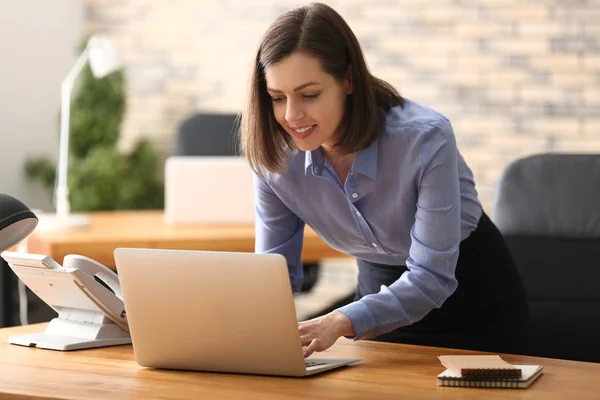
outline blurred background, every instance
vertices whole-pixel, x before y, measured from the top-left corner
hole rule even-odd
[[[416,0],[346,0],[326,1],[342,15],[357,35],[373,73],[395,85],[405,96],[441,111],[452,120],[461,152],[473,170],[483,206],[489,211],[494,186],[503,168],[516,157],[541,152],[600,152],[600,2],[592,0],[434,0],[425,4]],[[178,125],[195,112],[240,112],[243,103],[250,62],[263,32],[279,13],[306,2],[258,0],[251,2],[239,0],[64,0],[57,2],[40,0],[0,1],[0,89],[0,133],[2,140],[0,188],[34,208],[51,209],[51,195],[26,179],[23,167],[27,158],[42,155],[56,158],[58,150],[58,118],[61,82],[78,55],[77,48],[88,34],[103,33],[115,42],[124,61],[126,108],[120,128],[119,149],[127,152],[141,138],[149,138],[167,154]]]
[[[461,152],[472,168],[484,207],[489,210],[495,183],[506,164],[517,157],[538,152],[600,152],[600,2],[592,0],[434,0],[425,4],[416,0],[347,0],[326,1],[344,17],[361,42],[372,73],[396,86],[404,96],[433,107],[448,116],[453,124]],[[63,0],[59,2],[24,0],[18,2],[0,1],[0,50],[2,61],[0,68],[0,131],[2,146],[0,188],[35,208],[51,208],[50,197],[26,180],[23,169],[26,158],[42,154],[56,158],[58,147],[59,84],[75,61],[79,44],[90,33],[105,33],[115,42],[125,62],[126,110],[120,129],[119,149],[127,152],[139,138],[150,137],[160,148],[168,149],[180,121],[199,111],[239,113],[243,104],[250,62],[263,32],[279,13],[305,2],[260,0],[249,2],[238,0]]]
[[[543,152],[600,153],[600,1],[594,0],[418,0],[323,0],[342,15],[358,37],[373,74],[395,85],[404,96],[443,112],[453,123],[460,151],[472,169],[483,206],[489,213],[496,183],[506,165],[519,157]],[[159,176],[163,160],[171,151],[174,135],[182,122],[196,113],[239,113],[242,108],[251,61],[263,32],[279,13],[306,2],[283,0],[63,0],[36,0],[4,1],[0,1],[0,190],[20,199],[32,208],[52,210],[52,193],[25,169],[31,159],[46,157],[55,161],[58,155],[58,119],[60,107],[60,83],[78,57],[80,46],[90,34],[104,33],[116,44],[124,62],[123,79],[110,81],[123,93],[125,103],[115,151],[122,155],[134,151],[142,139],[153,145]],[[92,162],[114,164],[99,154]],[[94,175],[78,178],[90,182]]]

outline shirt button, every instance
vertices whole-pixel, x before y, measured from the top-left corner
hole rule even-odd
[[[354,176],[355,172],[354,174],[354,171],[350,171],[350,175],[353,176]]]
[[[361,216],[361,213],[358,211],[356,211],[356,215],[359,216]]]
[[[375,248],[377,248],[377,244],[376,243],[372,243],[372,246]]]
[[[352,196],[352,198],[357,198],[358,196],[358,194],[357,193],[353,193]]]

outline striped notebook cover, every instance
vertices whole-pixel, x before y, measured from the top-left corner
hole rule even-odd
[[[437,386],[465,387],[488,388],[526,388],[540,376],[543,372],[543,367],[538,365],[515,365],[522,370],[522,376],[519,378],[483,378],[479,377],[475,378],[461,376],[461,374],[448,369],[437,376]]]

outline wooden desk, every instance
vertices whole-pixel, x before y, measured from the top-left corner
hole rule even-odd
[[[381,399],[560,399],[597,399],[599,390],[600,364],[508,355],[502,355],[509,362],[539,364],[544,366],[544,374],[527,389],[485,389],[436,387],[436,375],[444,370],[436,357],[440,354],[468,354],[468,351],[361,341],[356,343],[342,338],[323,355],[363,358],[359,364],[307,378],[290,378],[145,369],[135,363],[131,345],[70,352],[61,352],[16,346],[7,343],[7,338],[12,335],[36,332],[46,329],[44,324],[21,327],[0,329],[0,398],[5,399],[175,399],[225,398],[230,399],[356,399],[364,400]]]
[[[117,211],[115,212],[94,212],[90,214],[91,222],[89,227],[82,229],[74,229],[57,232],[44,232],[37,230],[29,237],[28,252],[48,255],[61,264],[65,255],[73,253],[86,256],[114,269],[113,250],[118,247],[132,247],[224,251],[254,252],[254,225],[203,225],[168,225],[164,220],[162,211]],[[343,255],[331,248],[307,226],[305,233],[302,260],[306,263],[315,263],[326,257],[339,257]]]

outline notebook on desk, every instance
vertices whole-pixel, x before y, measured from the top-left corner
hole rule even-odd
[[[512,378],[508,377],[498,378],[474,377],[464,377],[460,374],[448,369],[437,376],[437,386],[444,386],[467,387],[492,388],[519,388],[524,389],[531,385],[543,372],[543,367],[538,365],[515,365],[522,370],[522,376]]]
[[[158,368],[290,376],[307,376],[356,362],[357,358],[326,358],[314,356],[304,359],[286,261],[283,256],[276,254],[264,254],[117,248],[114,254],[125,305],[136,360],[141,366]]]
[[[437,376],[437,386],[444,386],[473,387],[486,388],[526,388],[540,376],[543,372],[543,367],[538,365],[514,365],[505,361],[498,355],[442,355],[438,357],[443,365],[447,369]]]

